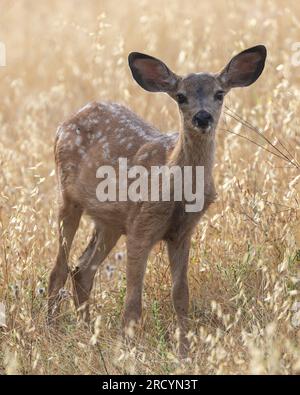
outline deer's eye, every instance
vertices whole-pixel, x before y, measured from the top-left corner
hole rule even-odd
[[[177,94],[176,97],[178,103],[181,104],[187,103],[187,101],[188,101],[186,96],[183,94]]]
[[[226,94],[222,91],[217,91],[215,94],[214,99],[218,101],[223,101],[224,97],[224,94]]]

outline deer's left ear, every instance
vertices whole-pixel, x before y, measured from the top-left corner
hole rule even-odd
[[[248,86],[255,82],[259,77],[264,69],[267,52],[266,47],[262,45],[257,45],[259,46],[252,47],[240,53],[231,59],[231,60],[224,69],[220,72],[219,77],[220,82],[226,90],[236,87],[243,87]]]

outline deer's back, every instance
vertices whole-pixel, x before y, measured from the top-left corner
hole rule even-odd
[[[55,156],[60,194],[65,199],[69,199],[81,205],[86,212],[96,220],[111,223],[112,217],[116,220],[116,226],[124,226],[131,212],[137,209],[136,205],[125,202],[99,202],[96,195],[96,190],[100,180],[96,178],[97,169],[101,166],[109,165],[117,169],[119,158],[127,158],[129,167],[138,164],[148,167],[152,165],[161,165],[166,162],[168,154],[173,148],[177,140],[178,134],[163,134],[125,107],[115,103],[100,103],[96,102],[87,105],[58,128],[55,145]]]

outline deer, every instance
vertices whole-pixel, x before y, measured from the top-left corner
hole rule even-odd
[[[62,291],[69,274],[72,278],[74,303],[77,310],[86,322],[90,322],[89,307],[89,298],[96,272],[122,235],[126,236],[127,257],[126,262],[126,294],[122,322],[123,334],[132,325],[138,325],[142,315],[142,298],[144,278],[148,258],[151,251],[158,242],[166,242],[172,282],[172,297],[179,333],[179,356],[186,357],[189,351],[188,330],[189,289],[188,282],[188,272],[189,254],[193,232],[200,219],[217,197],[213,174],[217,127],[220,117],[225,96],[233,88],[249,86],[257,80],[264,69],[267,51],[264,45],[258,45],[247,49],[234,56],[221,71],[215,73],[201,72],[181,76],[176,74],[160,60],[152,56],[137,52],[130,53],[128,57],[129,66],[134,80],[147,92],[164,92],[177,103],[181,121],[179,133],[165,134],[121,104],[109,102],[90,102],[58,127],[55,142],[55,158],[59,197],[58,228],[59,247],[55,264],[50,274],[48,292],[48,319],[51,324],[58,320],[62,298]],[[130,166],[141,164],[148,168],[154,165],[204,167],[204,202],[201,212],[186,212],[183,201],[133,201],[100,202],[96,197],[97,180],[96,175],[97,167],[106,165],[115,166],[119,157],[126,157]],[[80,258],[74,270],[70,270],[68,262],[72,242],[83,214],[87,215],[93,220],[94,230],[90,241]]]

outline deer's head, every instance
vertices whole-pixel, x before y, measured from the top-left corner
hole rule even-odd
[[[218,73],[196,73],[185,76],[180,76],[171,71],[162,61],[151,56],[134,52],[129,55],[129,65],[133,76],[137,83],[146,90],[152,92],[165,92],[175,100],[178,104],[182,119],[185,133],[197,133],[203,135],[210,136],[214,134],[221,112],[224,97],[229,92],[231,88],[249,86],[257,80],[264,68],[267,53],[266,48],[262,45],[258,45],[244,51],[233,57],[223,70]]]

